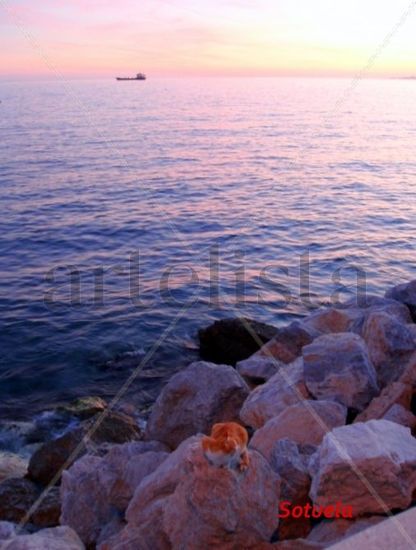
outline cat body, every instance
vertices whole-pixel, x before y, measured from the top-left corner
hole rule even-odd
[[[205,456],[210,463],[218,467],[226,467],[243,471],[249,466],[249,458],[247,449],[248,435],[244,427],[234,422],[227,422],[225,423],[218,423],[213,426],[210,436],[204,436],[202,440],[202,446]]]

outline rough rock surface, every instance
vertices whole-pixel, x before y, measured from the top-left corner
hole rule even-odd
[[[409,510],[389,518],[373,526],[336,543],[335,545],[330,546],[330,550],[368,550],[372,549],[381,550],[404,550],[413,549],[416,541],[416,508],[414,507]]]
[[[301,354],[304,346],[312,342],[314,337],[318,336],[318,332],[312,329],[309,329],[299,322],[294,322],[288,326],[278,329],[276,335],[259,350],[256,355],[262,357],[273,358],[283,363],[288,364],[296,360]]]
[[[414,321],[416,321],[416,279],[408,283],[398,285],[388,290],[385,295],[386,298],[392,299],[404,304],[409,310]]]
[[[339,307],[343,309],[358,309],[361,314],[353,323],[349,330],[358,334],[361,334],[362,328],[368,316],[375,312],[384,312],[400,322],[405,323],[411,322],[411,316],[407,307],[403,304],[396,300],[373,295],[369,295],[359,298],[358,301],[355,299],[346,302]]]
[[[87,419],[95,415],[104,411],[107,407],[107,403],[102,398],[94,396],[87,396],[76,399],[68,404],[59,407],[56,409],[60,412],[66,413],[70,415],[75,416],[83,420]]]
[[[298,505],[303,506],[309,502],[309,491],[311,481],[307,467],[307,458],[300,453],[297,444],[289,439],[282,439],[275,444],[272,451],[270,463],[274,471],[278,473],[281,479],[281,489],[280,500],[290,502],[292,506]],[[302,517],[298,518],[288,518],[280,519],[279,528],[279,540],[302,538],[307,536],[311,529],[311,519]]]
[[[0,546],[1,550],[84,550],[85,548],[78,536],[70,527],[59,527],[51,528],[41,530],[33,534],[28,534],[16,536],[12,535],[4,539]]]
[[[379,385],[383,387],[399,378],[412,354],[416,348],[415,338],[411,331],[407,328],[407,325],[400,322],[384,312],[374,312],[368,316],[363,326],[362,335],[366,342],[370,359],[377,373]]]
[[[250,447],[259,451],[266,459],[270,461],[275,443],[280,440],[286,438],[290,439],[298,444],[302,444],[319,445],[326,433],[335,427],[344,425],[346,421],[347,409],[339,403],[328,401],[319,401],[305,400],[297,404],[287,407],[282,413],[268,421],[264,426],[255,432],[250,442]]]
[[[373,526],[385,520],[385,516],[370,516],[372,517],[360,518],[354,520],[342,519],[342,518],[331,520],[324,520],[317,524],[310,533],[306,540],[319,543],[332,544],[348,537],[363,530]]]
[[[303,321],[304,326],[317,332],[317,336],[325,334],[349,332],[352,327],[354,322],[361,319],[363,313],[358,309],[352,308],[338,309],[333,307],[331,308],[323,308],[309,316]]]
[[[246,318],[234,318],[216,321],[207,328],[199,330],[198,334],[200,343],[200,354],[202,359],[216,363],[221,364],[235,365],[236,363],[249,357],[276,334],[277,328]],[[248,324],[250,330],[246,329]]]
[[[16,454],[4,452],[0,452],[0,483],[5,480],[9,478],[16,477],[23,477],[27,471],[28,461]]]
[[[199,432],[209,432],[213,424],[217,422],[238,420],[239,411],[249,392],[247,385],[234,368],[227,365],[220,365],[204,362],[196,362],[174,375],[163,389],[154,405],[146,427],[146,439],[160,441],[175,449],[183,440]]]
[[[103,458],[87,455],[73,464],[71,468],[63,473],[61,488],[62,511],[61,524],[74,528],[86,545],[93,544],[98,540],[102,530],[124,512],[136,489],[144,478],[151,473],[169,456],[160,443],[156,442],[143,442],[139,441],[122,445],[114,445]]]
[[[312,395],[318,399],[329,399],[338,401],[348,407],[359,411],[363,410],[374,396],[379,393],[375,370],[369,359],[365,342],[357,335],[350,333],[339,333],[321,336],[311,344],[303,348],[304,369],[305,385]]]
[[[310,495],[314,503],[320,505],[329,505],[339,501],[352,506],[354,516],[368,514],[387,513],[382,501],[389,510],[406,508],[412,502],[412,495],[416,488],[416,440],[412,437],[409,429],[392,422],[384,420],[372,420],[365,423],[359,423],[337,428],[325,436],[322,443],[310,461],[310,469],[312,480]],[[351,467],[349,459],[377,493],[381,500],[377,499]]]
[[[391,407],[396,404],[403,406],[403,407],[409,411],[412,397],[412,387],[409,385],[398,381],[387,386],[382,390],[381,394],[373,399],[365,410],[358,415],[357,416],[354,423],[363,422],[374,419],[382,419]]]
[[[264,384],[258,387],[251,392],[245,401],[240,412],[240,419],[247,425],[255,429],[260,428],[270,419],[278,415],[290,405],[297,404],[300,400],[307,399],[310,395],[304,383],[304,377],[303,360],[300,358],[293,363],[280,368],[277,373]]]
[[[245,360],[239,362],[235,365],[237,371],[247,383],[251,387],[263,384],[273,377],[283,364],[283,363],[273,358],[265,357],[255,354]]]
[[[119,546],[125,550],[184,548],[192,550],[202,548],[245,548],[268,541],[278,526],[277,514],[281,481],[262,456],[255,452],[250,452],[250,466],[243,472],[212,466],[203,455],[199,435],[185,441],[151,474],[145,478],[137,489],[126,513],[127,525],[121,532],[100,545],[100,550],[110,550]]]
[[[141,431],[131,417],[120,413],[106,412],[101,419],[96,417],[85,422],[81,425],[55,440],[49,441],[42,445],[32,456],[29,463],[28,472],[29,478],[44,485],[48,484],[63,467],[68,468],[76,459],[85,454],[88,448],[88,441],[84,438],[91,432],[91,440],[95,445],[107,442],[114,443],[122,443],[141,438]]]
[[[382,418],[402,425],[408,427],[413,431],[416,427],[416,417],[411,411],[406,409],[402,406],[398,404],[395,404],[386,412]]]
[[[41,488],[29,480],[24,478],[11,478],[0,484],[0,520],[14,522],[18,522],[23,519],[42,493],[42,498],[31,516],[28,520],[34,525],[38,527],[52,527],[59,524],[60,509],[59,490],[56,488],[50,488],[47,493],[42,492]]]

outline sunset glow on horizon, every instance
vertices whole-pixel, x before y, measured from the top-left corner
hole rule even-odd
[[[154,76],[213,75],[282,76],[286,75],[327,76],[351,76],[361,70],[391,32],[397,28],[371,69],[371,76],[410,76],[416,74],[416,43],[415,39],[416,9],[398,26],[401,17],[409,7],[409,0],[368,0],[364,2],[356,0],[297,0],[230,0],[226,1],[180,0],[121,0],[117,3],[110,0],[43,0],[6,0],[0,7],[0,77],[50,76],[54,69],[67,76],[82,77],[105,77],[144,71]]]

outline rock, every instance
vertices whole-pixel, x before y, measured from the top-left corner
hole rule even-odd
[[[360,518],[353,520],[343,519],[341,518],[333,520],[324,520],[317,524],[310,533],[307,538],[308,541],[320,543],[325,543],[325,545],[332,544],[375,525],[386,519],[382,516],[371,516],[373,517]]]
[[[274,471],[279,474],[281,481],[281,487],[280,500],[289,502],[294,506],[299,505],[303,507],[306,503],[310,502],[309,495],[310,485],[311,481],[304,458],[300,453],[297,445],[289,439],[282,439],[275,443],[271,455],[270,463]],[[302,538],[307,536],[311,529],[311,519],[303,517],[297,518],[289,517],[280,520],[279,527],[279,540]]]
[[[85,548],[75,531],[68,527],[54,527],[56,528],[44,529],[32,534],[28,534],[16,536],[12,536],[5,541],[1,548],[6,550],[85,550]]]
[[[270,419],[278,415],[290,405],[296,404],[301,400],[306,399],[311,396],[305,386],[304,379],[303,360],[300,358],[293,363],[280,368],[276,374],[267,382],[253,390],[249,395],[245,401],[240,412],[240,417],[243,423],[255,429],[260,428]]]
[[[153,407],[146,428],[146,439],[161,441],[170,447],[175,448],[185,439],[199,432],[208,433],[215,422],[238,421],[239,411],[249,392],[248,387],[235,369],[227,365],[220,365],[204,362],[196,362],[174,375],[163,389]]]
[[[404,384],[416,390],[416,352],[409,360],[402,374],[399,379],[399,382]]]
[[[52,527],[59,524],[60,508],[59,490],[56,488],[50,488],[46,493],[41,490],[41,488],[29,480],[24,478],[14,478],[7,480],[0,484],[0,520],[14,522],[19,522],[24,519],[29,522],[38,527]],[[30,517],[26,517],[32,507],[36,502],[37,505]]]
[[[310,330],[316,332],[316,336],[324,334],[349,332],[354,322],[361,319],[363,314],[360,310],[351,308],[339,309],[332,307],[328,308],[323,308],[309,316],[303,321],[304,326]]]
[[[105,442],[116,443],[121,443],[141,438],[140,430],[132,418],[122,414],[106,410],[102,417],[92,419],[86,422],[62,436],[54,440],[46,442],[33,454],[29,462],[28,473],[29,478],[44,485],[48,484],[56,476],[60,477],[61,470],[66,469],[77,459],[86,453],[90,440],[97,445]]]
[[[368,316],[369,315],[374,312],[383,312],[396,319],[396,320],[405,324],[411,322],[411,317],[408,308],[403,304],[395,300],[372,295],[368,295],[364,297],[359,297],[358,302],[354,299],[347,302],[339,306],[342,309],[355,309],[357,308],[362,315],[357,317],[350,329],[352,331],[361,334],[361,329]]]
[[[324,545],[303,539],[295,539],[293,540],[287,540],[275,543],[263,543],[250,548],[246,550],[319,550],[324,548]]]
[[[5,521],[0,521],[0,542],[13,537],[16,533],[16,525],[13,523]]]
[[[312,342],[314,337],[318,335],[317,331],[307,329],[302,323],[295,322],[286,327],[278,329],[276,334],[270,341],[263,345],[256,355],[260,357],[273,358],[283,363],[288,364],[296,360],[301,354],[304,346]]]
[[[375,395],[379,392],[374,368],[370,361],[365,343],[358,335],[347,333],[339,333],[321,336],[303,349],[304,369],[304,377],[306,386],[310,393],[318,399],[333,399],[352,409],[360,411],[364,409]]]
[[[198,333],[200,345],[200,354],[202,359],[216,363],[232,365],[249,357],[258,350],[261,346],[272,338],[277,332],[276,328],[250,319],[242,318],[217,320],[211,325],[204,329],[200,329]]]
[[[255,432],[250,442],[250,447],[260,452],[266,459],[270,461],[274,447],[277,441],[286,438],[290,439],[298,444],[304,444],[319,445],[326,433],[335,427],[345,424],[347,412],[346,408],[338,403],[329,401],[319,401],[305,400],[297,404],[289,406],[281,413],[267,422],[264,426]]]
[[[103,412],[107,408],[107,404],[104,400],[99,397],[95,396],[89,396],[76,399],[70,403],[57,408],[58,411],[77,417],[83,420],[87,419],[97,414]]]
[[[27,479],[23,478],[10,478],[0,484],[0,520],[19,523],[37,499],[40,493],[39,489],[34,483]]]
[[[380,395],[372,400],[366,409],[357,416],[354,421],[355,423],[368,421],[374,419],[382,419],[389,409],[395,404],[402,405],[405,409],[409,409],[410,407],[413,392],[411,386],[398,382],[394,382],[383,389]]]
[[[413,431],[416,427],[416,417],[413,413],[406,409],[401,405],[395,404],[381,417],[385,420],[388,420],[410,428]]]
[[[18,455],[13,453],[4,452],[0,452],[0,483],[5,480],[9,478],[23,477],[26,474],[28,465],[28,460],[24,459]]]
[[[136,489],[143,479],[152,472],[169,456],[160,443],[139,441],[122,445],[116,445],[103,457],[86,455],[72,465],[70,469],[63,472],[61,488],[62,512],[60,523],[74,528],[86,545],[93,545],[100,537],[102,532],[110,523],[115,521],[122,516]]]
[[[416,508],[414,507],[409,510],[389,518],[371,527],[338,542],[329,548],[332,550],[353,550],[366,549],[389,550],[395,549],[398,550],[414,548],[414,542],[416,539]]]
[[[416,488],[416,440],[412,437],[409,429],[385,420],[372,420],[365,423],[359,423],[336,428],[325,436],[322,443],[310,461],[310,471],[312,475],[312,482],[310,494],[314,504],[325,506],[338,502],[348,503],[352,508],[354,516],[369,514],[385,513],[389,510],[405,508],[411,504],[413,492]],[[369,487],[377,492],[379,499],[370,491]],[[362,475],[366,481],[364,484]],[[354,466],[353,470],[350,460]]]
[[[254,451],[250,451],[250,465],[245,472],[216,467],[209,464],[201,450],[201,436],[195,436],[185,441],[151,474],[144,479],[137,489],[126,513],[127,526],[119,534],[100,545],[100,550],[107,550],[119,547],[123,550],[185,548],[189,549],[208,548],[246,548],[268,541],[278,526],[277,510],[279,501],[280,480],[261,455]]]
[[[367,344],[368,351],[370,359],[377,373],[379,385],[383,387],[399,378],[416,347],[415,339],[410,330],[408,330],[407,325],[403,324],[384,312],[374,312],[368,316],[363,326],[362,335]]]
[[[283,364],[283,363],[273,358],[263,357],[255,354],[245,360],[238,362],[236,366],[237,371],[247,383],[251,387],[261,385],[274,376]]]
[[[408,283],[398,285],[390,289],[386,292],[385,297],[391,299],[395,300],[405,305],[409,310],[412,317],[415,322],[416,320],[416,279]]]

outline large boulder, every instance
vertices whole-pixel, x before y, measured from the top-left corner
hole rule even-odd
[[[375,397],[370,403],[367,408],[358,415],[357,416],[354,421],[356,423],[371,420],[382,419],[394,405],[400,405],[409,411],[413,393],[412,387],[408,384],[405,384],[401,382],[393,382],[384,388],[379,396]]]
[[[306,387],[313,396],[318,399],[333,399],[352,409],[359,411],[363,410],[371,400],[379,391],[375,370],[368,356],[367,348],[362,338],[355,334],[349,333],[327,334],[318,338],[311,344],[303,348],[304,376]]]
[[[387,420],[372,420],[365,423],[359,423],[336,428],[325,436],[318,450],[311,458],[310,465],[312,480],[310,495],[314,503],[318,505],[327,506],[339,501],[348,504],[352,509],[353,516],[382,513],[395,509],[403,509],[410,505],[416,486],[416,440],[412,437],[409,429]]]
[[[304,377],[303,360],[300,358],[293,363],[288,365],[282,366],[272,378],[252,391],[245,401],[240,412],[240,419],[247,425],[255,429],[260,428],[270,419],[278,415],[289,406],[298,403],[300,400],[307,399],[310,395],[304,383]]]
[[[383,387],[399,378],[412,354],[416,349],[416,344],[415,337],[407,326],[384,312],[373,312],[367,318],[363,326],[362,335],[367,345],[369,356],[372,363],[377,373],[379,385]]]
[[[62,505],[61,524],[70,526],[77,532],[86,545],[94,545],[99,538],[102,531],[112,522],[123,514],[136,489],[144,478],[155,470],[168,456],[162,444],[155,442],[143,442],[139,441],[122,445],[114,445],[104,457],[86,455],[73,464],[71,468],[63,473],[61,488],[61,497]]]
[[[32,456],[29,463],[28,472],[29,478],[36,482],[46,485],[55,478],[59,479],[63,469],[69,468],[74,461],[85,454],[89,447],[89,441],[96,445],[104,443],[121,443],[139,439],[143,435],[132,417],[119,413],[107,411],[101,416],[92,418],[59,438],[44,443]]]
[[[336,543],[329,548],[332,550],[353,550],[366,549],[389,550],[395,549],[400,550],[414,549],[416,537],[416,506],[411,509],[388,518],[372,526]]]
[[[356,317],[349,330],[350,330],[360,335],[363,326],[368,316],[375,312],[382,312],[387,314],[394,318],[398,321],[405,324],[411,322],[411,316],[407,307],[403,304],[396,300],[373,295],[365,295],[355,299],[350,300],[339,306],[341,309],[345,309],[353,311],[358,309],[360,315]]]
[[[213,466],[205,459],[201,446],[201,436],[195,436],[185,441],[151,474],[145,478],[137,489],[126,513],[127,526],[119,533],[101,544],[99,550],[108,550],[119,547],[128,550],[184,548],[191,550],[201,548],[246,548],[268,541],[278,526],[277,510],[279,502],[280,480],[262,456],[254,451],[250,451],[250,466],[243,472]]]
[[[290,439],[298,444],[305,445],[319,445],[326,433],[335,427],[344,425],[346,421],[347,409],[339,403],[328,401],[319,401],[305,400],[288,407],[277,416],[268,421],[264,426],[255,432],[250,442],[250,447],[260,452],[266,459],[270,461],[274,447],[277,441],[286,438]]]
[[[232,319],[225,319],[216,321],[211,325],[204,329],[200,329],[198,333],[200,345],[200,354],[202,359],[216,363],[221,364],[235,365],[236,363],[249,357],[276,334],[277,330],[275,327],[246,318],[234,318]]]
[[[352,328],[353,324],[360,320],[363,314],[360,309],[352,308],[347,308],[341,309],[333,307],[328,307],[320,309],[308,317],[303,321],[303,325],[309,329],[309,331],[315,331],[317,336],[324,334],[349,332]]]
[[[390,289],[386,292],[385,297],[391,299],[395,300],[405,305],[409,310],[412,317],[415,322],[416,320],[416,280],[395,286]]]
[[[1,550],[85,550],[85,548],[75,531],[68,527],[59,527],[44,529],[32,534],[16,535],[11,529],[8,537],[3,539],[1,546]]]
[[[260,357],[273,358],[280,362],[287,364],[291,363],[297,359],[301,354],[304,346],[312,342],[319,333],[312,329],[307,328],[304,324],[296,321],[286,327],[279,328],[273,338],[260,348],[256,355]]]
[[[247,359],[239,362],[235,365],[237,371],[251,388],[263,384],[273,377],[284,364],[273,357],[260,356],[256,353]]]
[[[154,404],[147,424],[145,438],[151,440],[159,440],[174,449],[184,440],[199,432],[208,432],[214,423],[219,422],[238,420],[240,409],[249,392],[247,385],[234,368],[227,365],[220,365],[204,362],[196,362],[174,375],[165,386]]]
[[[341,518],[332,520],[324,520],[318,523],[312,530],[307,537],[307,540],[318,543],[322,543],[328,545],[344,539],[379,523],[386,518],[382,516],[373,516],[369,517],[359,518],[355,520],[345,519]]]
[[[311,480],[308,472],[306,457],[300,453],[299,449],[297,444],[289,439],[283,439],[276,442],[272,450],[270,463],[274,471],[279,474],[281,481],[281,489],[280,498],[281,502],[290,502],[292,506],[303,506],[310,502],[309,496],[309,492]],[[297,518],[290,517],[280,519],[278,534],[280,540],[300,538],[306,537],[311,529],[311,519],[303,517]]]

